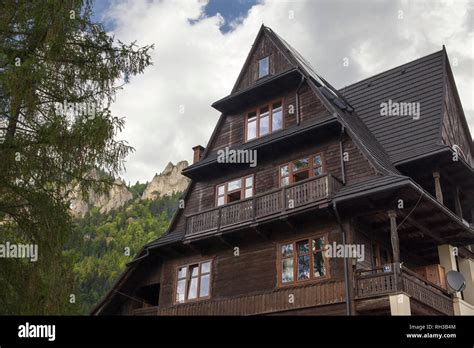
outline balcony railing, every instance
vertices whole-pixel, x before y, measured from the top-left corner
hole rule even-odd
[[[389,264],[371,269],[356,270],[356,298],[360,299],[385,295],[394,294],[398,292],[405,292],[412,298],[446,315],[453,315],[453,305],[452,298],[446,290],[430,282],[418,274],[405,267],[395,264]]]
[[[279,214],[295,212],[309,206],[321,204],[329,200],[332,196],[342,185],[338,179],[329,174],[307,179],[285,187],[269,191],[252,197],[188,216],[186,223],[186,237],[209,234],[260,221],[273,217]]]

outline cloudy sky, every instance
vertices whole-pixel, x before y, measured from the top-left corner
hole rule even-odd
[[[126,42],[137,40],[140,45],[155,44],[153,55],[154,65],[146,70],[144,75],[132,78],[130,83],[118,94],[114,109],[117,114],[126,118],[126,128],[119,138],[127,140],[136,150],[126,161],[127,172],[122,175],[127,181],[148,181],[170,161],[191,160],[193,146],[200,144],[205,147],[220,114],[210,106],[215,101],[229,94],[261,24],[269,26],[287,41],[312,63],[316,70],[334,86],[339,88],[388,69],[442,49],[443,43],[447,50],[463,105],[472,133],[474,133],[474,2],[466,0],[289,0],[258,1],[250,0],[165,0],[161,1],[139,0],[96,0],[95,17],[104,22],[109,30],[119,39]],[[349,65],[344,67],[344,59],[348,59]]]

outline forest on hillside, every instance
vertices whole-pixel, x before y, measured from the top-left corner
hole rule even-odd
[[[112,211],[107,214],[101,214],[98,208],[94,208],[83,217],[74,221],[74,236],[64,252],[65,256],[71,261],[74,277],[74,293],[75,301],[69,305],[71,314],[88,315],[91,310],[111,288],[114,283],[140,249],[147,243],[161,236],[167,229],[176,208],[180,193],[170,196],[160,197],[155,200],[145,200],[135,199],[118,210]],[[131,188],[134,193],[144,190],[144,184],[137,188],[138,184]]]

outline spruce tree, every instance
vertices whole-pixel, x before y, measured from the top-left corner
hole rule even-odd
[[[125,157],[133,150],[126,142],[116,140],[125,123],[122,115],[114,115],[110,109],[116,93],[130,77],[142,73],[151,63],[150,52],[154,46],[139,47],[135,42],[126,44],[117,40],[109,34],[101,23],[94,23],[92,19],[92,2],[76,0],[18,1],[9,0],[0,2],[0,244],[9,243],[38,244],[39,257],[36,263],[26,259],[0,258],[0,314],[58,314],[74,312],[70,303],[73,286],[72,265],[63,253],[65,243],[71,238],[72,224],[69,212],[68,199],[70,191],[78,184],[85,195],[90,188],[100,191],[107,191],[112,182],[111,178],[122,170]],[[89,174],[97,167],[111,175],[97,180]]]

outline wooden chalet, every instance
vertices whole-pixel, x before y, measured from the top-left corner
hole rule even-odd
[[[177,211],[166,234],[143,248],[102,301],[93,309],[93,315],[437,315],[474,314],[474,203],[473,143],[445,49],[337,90],[318,74],[304,58],[270,28],[262,26],[230,95],[212,104],[221,114],[207,147],[194,147],[194,163],[182,171],[192,181],[183,196],[184,208]],[[418,104],[419,115],[381,115],[381,104],[389,102]],[[223,162],[220,156],[224,148],[235,153],[257,154],[257,165]],[[453,292],[446,283],[445,273],[453,270],[462,272],[467,285],[463,292]],[[340,250],[363,250],[363,255],[328,254],[328,245]]]

